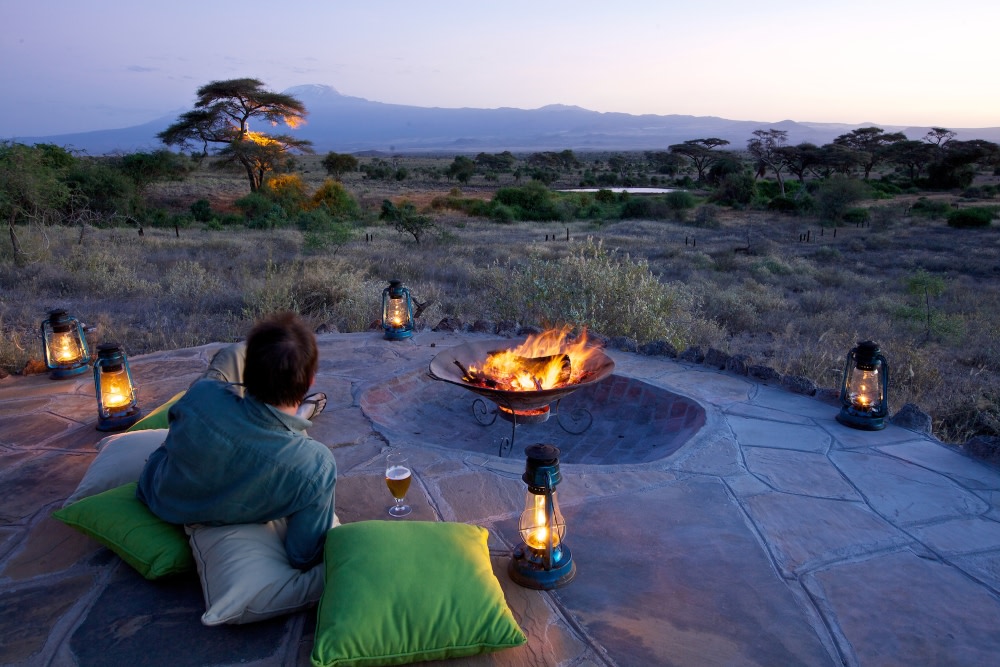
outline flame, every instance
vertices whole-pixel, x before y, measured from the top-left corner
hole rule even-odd
[[[589,375],[586,363],[599,349],[590,346],[585,331],[576,340],[568,341],[571,327],[562,327],[530,336],[520,345],[511,349],[490,353],[481,366],[470,365],[462,379],[472,383],[512,391],[534,391],[552,389],[579,383]]]
[[[105,408],[119,408],[127,406],[131,404],[133,400],[133,394],[131,384],[127,375],[123,369],[118,371],[104,372],[101,373],[101,382],[102,402]]]
[[[527,540],[528,545],[537,549],[544,549],[547,545],[549,529],[546,513],[546,500],[544,495],[534,495],[533,515],[533,526],[530,530]],[[554,545],[559,543],[554,534]]]
[[[71,333],[56,333],[51,336],[50,349],[55,361],[61,363],[76,362],[82,358],[82,351],[75,338]]]

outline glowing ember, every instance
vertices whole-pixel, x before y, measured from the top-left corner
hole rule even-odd
[[[456,359],[455,363],[462,371],[464,381],[477,386],[508,391],[539,391],[574,385],[587,380],[594,372],[587,369],[586,361],[600,350],[588,345],[586,332],[572,342],[567,340],[571,330],[568,326],[558,330],[552,330],[530,336],[520,345],[511,349],[489,352],[483,362],[464,367]]]

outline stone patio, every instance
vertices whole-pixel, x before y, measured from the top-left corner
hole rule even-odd
[[[425,376],[430,360],[443,348],[489,337],[472,333],[420,332],[408,341],[388,342],[376,333],[320,335],[321,369],[315,386],[331,399],[309,433],[332,448],[338,463],[337,512],[343,522],[386,518],[387,496],[379,460],[389,445],[409,448],[416,476],[408,498],[415,510],[409,519],[470,522],[488,528],[495,573],[529,642],[523,647],[446,664],[510,666],[793,665],[995,665],[1000,646],[1000,471],[928,436],[891,425],[878,433],[848,429],[835,421],[837,406],[750,378],[672,359],[608,350],[617,365],[606,395],[565,398],[567,411],[577,399],[595,414],[595,426],[580,436],[567,435],[552,418],[544,424],[477,423],[471,410],[472,394]],[[4,665],[100,665],[229,666],[308,665],[315,619],[312,611],[245,626],[204,627],[199,620],[204,607],[196,575],[148,582],[99,544],[49,517],[83,478],[99,439],[91,378],[52,381],[45,376],[9,377],[0,381],[0,659]],[[505,574],[525,491],[523,446],[554,441],[563,450],[559,494],[578,574],[572,584],[551,593],[524,589]],[[143,408],[151,409],[183,389],[204,369],[218,344],[130,358]],[[514,434],[513,451],[500,457],[500,443]]]

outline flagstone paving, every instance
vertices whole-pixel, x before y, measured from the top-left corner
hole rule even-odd
[[[433,664],[512,666],[793,665],[995,665],[1000,651],[1000,470],[922,434],[891,425],[878,433],[854,430],[835,422],[836,405],[701,365],[609,349],[616,366],[612,381],[637,390],[599,398],[578,397],[601,423],[574,440],[553,418],[543,424],[476,423],[470,392],[426,377],[427,365],[440,350],[487,335],[424,331],[405,341],[388,342],[376,333],[323,334],[317,389],[327,392],[330,402],[309,433],[332,448],[338,463],[337,512],[342,522],[385,518],[387,499],[379,460],[389,446],[407,446],[415,471],[411,520],[463,521],[487,527],[495,573],[529,643],[500,653]],[[250,625],[203,627],[203,597],[194,575],[148,582],[99,544],[49,517],[74,490],[95,455],[96,409],[88,376],[59,381],[35,376],[0,379],[0,663],[7,665],[275,666],[309,664],[316,612],[308,611]],[[560,499],[578,575],[568,586],[546,593],[512,584],[506,570],[524,500],[523,446],[553,440],[562,448]],[[130,360],[143,407],[149,410],[190,385],[219,345],[138,356]],[[514,435],[515,445],[501,457],[503,438]]]

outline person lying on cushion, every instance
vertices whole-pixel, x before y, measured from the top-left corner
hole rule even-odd
[[[169,411],[169,426],[164,444],[151,454],[139,478],[137,496],[159,517],[169,523],[222,525],[265,522],[284,517],[288,520],[285,547],[291,565],[304,570],[321,561],[325,535],[333,523],[336,467],[331,450],[305,433],[311,422],[297,413],[314,379],[318,364],[318,352],[314,334],[295,314],[283,313],[258,322],[247,336],[242,380],[244,396],[232,385],[237,366],[228,365],[244,356],[239,346],[223,349],[204,378],[197,380]]]

